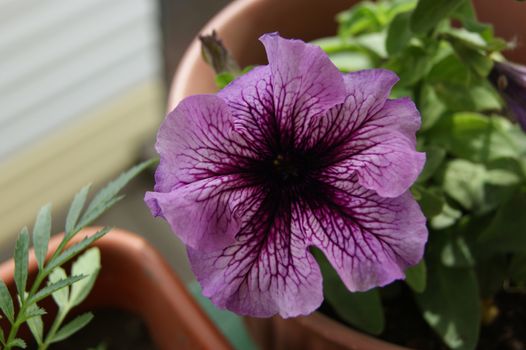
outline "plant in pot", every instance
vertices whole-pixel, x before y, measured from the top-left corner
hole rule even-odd
[[[156,147],[162,159],[157,170],[155,190],[145,196],[152,213],[167,220],[187,247],[190,262],[205,294],[219,307],[257,318],[278,317],[249,321],[266,348],[394,348],[386,342],[423,349],[525,348],[525,327],[524,220],[526,136],[515,121],[523,125],[526,96],[526,69],[506,61],[501,53],[514,45],[495,36],[491,26],[478,21],[471,1],[392,0],[375,3],[364,2],[338,15],[339,35],[308,44],[272,33],[261,36],[270,64],[244,70],[239,67],[256,63],[253,43],[246,42],[257,22],[265,31],[280,30],[269,18],[279,13],[281,4],[270,1],[246,1],[233,4],[206,28],[225,35],[225,44],[245,59],[237,66],[215,36],[203,38],[205,57],[216,70],[219,93],[185,97],[191,93],[211,93],[213,77],[197,60],[198,43],[194,41],[174,81],[170,112],[159,131]],[[385,340],[370,340],[341,326],[347,324]],[[290,27],[296,18],[280,16],[286,32],[301,31]],[[310,314],[317,309],[323,313],[296,319],[280,319]],[[314,28],[309,27],[304,38],[313,39]],[[316,19],[313,9],[303,11]],[[257,17],[259,9],[269,17]]]
[[[186,289],[158,252],[142,238],[129,232],[119,229],[88,227],[103,213],[124,197],[119,193],[129,181],[157,161],[145,162],[132,168],[100,190],[87,205],[89,186],[84,187],[75,197],[68,212],[64,233],[51,237],[51,205],[46,205],[40,210],[32,231],[33,249],[29,249],[30,234],[27,228],[23,228],[17,240],[13,259],[0,265],[0,308],[4,317],[0,330],[0,349],[22,348],[55,349],[170,349],[174,347],[189,349],[227,349],[231,346],[206,317]]]

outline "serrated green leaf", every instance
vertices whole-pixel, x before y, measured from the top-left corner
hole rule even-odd
[[[351,293],[345,286],[340,279],[338,275],[330,265],[328,261],[323,257],[321,253],[316,252],[316,256],[322,272],[323,280],[324,295],[328,302],[332,305],[334,310],[340,317],[354,326],[366,332],[377,335],[381,333],[385,326],[385,322],[383,310],[379,293],[376,288],[366,292],[357,292]]]
[[[24,227],[20,233],[15,246],[14,258],[15,262],[15,266],[14,277],[17,289],[19,295],[25,295],[25,292],[28,274],[28,261],[29,239],[29,233],[27,227]]]
[[[35,254],[37,261],[39,269],[42,269],[47,254],[48,246],[49,241],[51,232],[51,204],[48,204],[41,208],[38,214],[33,230],[33,243]]]
[[[81,241],[77,243],[65,250],[54,259],[49,261],[48,265],[46,267],[46,272],[51,272],[55,268],[65,263],[88,247],[94,242],[102,237],[112,229],[108,227],[104,227],[104,228],[98,231],[94,234],[90,236],[85,238]]]
[[[53,343],[61,341],[69,337],[87,325],[93,318],[93,314],[89,312],[80,315],[65,325],[58,331],[50,342]]]
[[[64,309],[68,307],[69,297],[69,287],[65,287],[54,292],[52,296],[54,300],[60,309]],[[56,267],[51,273],[48,278],[50,283],[56,283],[67,278],[67,274],[66,274],[65,270],[60,267]],[[73,273],[73,275],[82,275],[77,273]]]
[[[425,261],[421,260],[418,264],[409,268],[405,270],[406,282],[411,288],[414,292],[421,293],[426,289],[427,279],[427,269]]]
[[[93,287],[100,269],[100,252],[98,248],[95,247],[88,250],[75,261],[72,266],[72,275],[85,275],[89,277],[72,285],[70,297],[70,305],[75,306],[80,304],[86,298]]]
[[[53,293],[61,289],[71,285],[87,277],[88,276],[71,276],[57,282],[48,284],[47,286],[43,288],[29,299],[27,302],[30,304],[36,303],[52,294]]]
[[[410,21],[410,27],[413,32],[419,34],[423,34],[433,29],[441,21],[448,17],[456,8],[462,4],[465,0],[442,0],[438,1],[434,0],[419,0],[416,8],[413,12]]]
[[[25,349],[26,348],[26,344],[25,341],[19,338],[16,338],[10,342],[6,347],[17,347]]]
[[[89,224],[117,201],[116,197],[121,190],[136,176],[149,167],[158,162],[158,159],[150,159],[135,166],[123,173],[98,192],[90,203],[81,219],[82,225]]]
[[[75,196],[72,202],[67,215],[65,227],[66,234],[71,234],[74,230],[86,201],[89,191],[91,187],[91,183],[81,189]]]
[[[11,323],[13,323],[14,319],[14,309],[13,302],[11,296],[7,287],[2,279],[0,279],[0,308],[4,314],[10,322]]]
[[[450,348],[456,350],[474,350],[477,343],[480,327],[480,300],[476,276],[473,269],[451,268],[441,267],[439,263],[429,266],[427,288],[423,293],[414,294],[422,312],[424,318],[427,322]]]
[[[29,318],[28,318],[26,322],[38,345],[42,344],[43,336],[43,321],[41,316],[39,315],[35,315]],[[28,313],[33,314],[37,313],[41,310],[35,303],[28,308]]]
[[[399,13],[392,21],[389,26],[385,43],[386,47],[386,51],[391,55],[397,54],[403,50],[408,44],[413,35],[409,27],[409,23],[411,16],[411,12],[406,12],[402,13]]]
[[[42,308],[37,306],[35,307],[36,304],[32,304],[34,305],[29,306],[27,310],[26,309],[26,314],[25,316],[26,320],[31,318],[33,317],[42,316],[47,314],[46,310]]]

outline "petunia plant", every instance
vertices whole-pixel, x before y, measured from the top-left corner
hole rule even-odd
[[[190,262],[205,295],[220,308],[255,317],[307,315],[319,308],[360,329],[387,338],[384,307],[404,294],[416,302],[423,318],[450,349],[475,349],[482,325],[491,324],[499,314],[498,296],[513,291],[525,292],[526,221],[520,210],[526,206],[526,138],[513,119],[524,125],[526,68],[506,62],[500,52],[513,46],[494,36],[492,26],[478,22],[470,0],[388,0],[360,3],[337,17],[340,28],[337,36],[308,43],[271,33],[261,36],[269,64],[241,70],[215,35],[202,38],[205,58],[215,68],[220,89],[216,94],[189,96],[168,114],[158,133],[156,147],[160,157],[154,190],[144,197],[153,215],[164,218],[186,246]]]

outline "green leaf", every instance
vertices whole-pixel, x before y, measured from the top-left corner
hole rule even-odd
[[[503,253],[498,255],[493,255],[491,258],[477,261],[477,281],[478,279],[480,293],[482,298],[493,298],[497,292],[501,290],[507,277],[508,263],[508,259]],[[526,265],[524,265],[525,269]]]
[[[98,248],[95,247],[88,250],[75,261],[72,266],[72,275],[85,275],[89,277],[72,285],[70,299],[70,305],[73,306],[79,305],[88,295],[92,288],[98,275],[100,268],[100,252]]]
[[[441,256],[441,260],[444,266],[451,267],[473,267],[475,264],[475,262],[471,249],[463,236],[457,232],[454,232],[449,234],[444,246],[443,247]]]
[[[425,148],[424,150],[426,154],[426,162],[424,167],[418,178],[417,182],[424,182],[430,178],[438,169],[442,163],[445,158],[446,152],[443,148],[438,147],[434,146],[430,146]]]
[[[35,254],[37,261],[39,269],[42,269],[46,258],[51,231],[51,204],[48,204],[41,208],[38,214],[33,230],[33,242]]]
[[[16,243],[14,255],[15,265],[14,277],[17,289],[19,295],[25,295],[25,292],[28,274],[28,261],[29,239],[29,233],[27,227],[24,227],[21,232],[18,238]]]
[[[523,208],[526,208],[526,193],[524,190],[515,193],[511,199],[499,207],[490,225],[479,237],[479,242],[488,246],[492,251],[509,252],[518,252],[522,253],[526,252],[526,216],[522,214]]]
[[[30,330],[34,337],[38,345],[42,344],[43,336],[43,321],[41,316],[37,315],[29,318],[26,321]],[[28,308],[28,313],[32,313],[33,314],[42,310],[35,303]]]
[[[106,210],[118,201],[124,197],[117,197],[118,193],[136,176],[146,169],[157,163],[158,159],[150,159],[135,166],[123,173],[116,179],[111,182],[97,193],[89,205],[81,219],[81,226],[88,225],[101,215]]]
[[[456,156],[462,158],[475,162],[488,162],[496,159],[505,157],[516,158],[520,157],[520,147],[511,134],[516,127],[512,125],[505,119],[497,116],[489,117],[478,113],[458,113],[441,118],[434,127],[426,133],[426,139],[432,144],[444,148]]]
[[[422,122],[421,131],[425,131],[433,127],[440,118],[446,111],[446,106],[438,96],[435,90],[431,85],[427,84],[423,84],[420,94],[418,106],[421,114]]]
[[[54,283],[49,284],[31,297],[26,303],[30,304],[36,303],[52,294],[57,291],[61,289],[71,285],[87,277],[88,276],[71,276]]]
[[[473,48],[463,40],[454,37],[450,37],[450,41],[455,51],[461,60],[471,69],[479,76],[484,78],[487,77],[493,66],[493,62],[487,55],[483,53],[479,50]]]
[[[74,230],[86,201],[89,191],[91,187],[91,183],[81,189],[75,196],[72,202],[67,215],[65,227],[65,230],[67,234],[73,233]]]
[[[444,199],[441,190],[437,188],[427,188],[423,186],[418,185],[414,185],[411,190],[415,198],[418,202],[423,212],[428,219],[438,215],[441,213],[444,205]]]
[[[430,225],[433,229],[440,230],[447,228],[455,224],[462,216],[462,212],[454,208],[450,205],[446,201],[443,206],[442,211],[440,214],[430,219]]]
[[[333,63],[340,71],[345,72],[350,72],[359,70],[372,68],[375,65],[369,56],[361,52],[345,51],[347,52],[338,52],[330,54],[329,57]]]
[[[381,333],[385,326],[384,315],[379,293],[376,288],[366,292],[357,292],[351,293],[341,281],[338,275],[330,265],[328,261],[323,257],[321,253],[316,254],[323,276],[324,294],[328,302],[332,305],[334,310],[342,319],[356,327],[366,332],[377,335]]]
[[[427,269],[425,261],[421,260],[417,265],[408,268],[405,272],[406,278],[406,282],[411,288],[411,289],[417,293],[422,293],[426,289],[427,279]]]
[[[385,44],[386,46],[386,50],[390,55],[394,55],[402,51],[408,44],[413,35],[409,27],[409,23],[411,15],[411,12],[405,12],[399,14],[394,18],[389,27],[387,32],[387,36]]]
[[[10,342],[6,347],[17,347],[25,349],[26,348],[26,344],[25,341],[19,338],[16,338]]]
[[[60,310],[61,309],[67,309],[69,300],[69,288],[65,287],[54,292],[52,295],[53,298]],[[67,275],[64,269],[60,267],[56,267],[51,273],[48,278],[50,283],[56,283],[67,278]],[[74,274],[75,275],[81,275],[79,274]]]
[[[422,79],[430,70],[432,63],[430,56],[426,49],[416,46],[410,46],[398,55],[393,56],[383,67],[394,71],[401,78],[397,85],[406,86],[411,85]]]
[[[0,308],[11,324],[14,322],[14,308],[12,299],[8,289],[3,280],[0,279]]]
[[[54,259],[49,261],[48,265],[46,267],[46,271],[50,272],[57,267],[60,266],[78,254],[89,246],[97,240],[103,237],[107,233],[112,229],[108,227],[104,227],[104,228],[92,235],[83,239],[83,240],[77,243],[65,250]]]
[[[216,85],[219,89],[223,89],[225,87],[237,77],[232,73],[230,72],[221,72],[215,76],[215,81]]]
[[[515,190],[516,185],[520,182],[520,178],[514,173],[510,171],[501,169],[495,169],[489,170],[483,165],[474,163],[461,159],[456,159],[447,163],[444,170],[442,182],[445,193],[462,205],[465,209],[472,210],[477,213],[481,214],[486,213],[494,209],[509,198]]]
[[[429,267],[427,287],[423,293],[415,295],[425,320],[451,349],[460,350],[473,350],[477,344],[480,326],[480,301],[476,277],[474,271],[468,268],[449,268],[441,267],[438,263]]]
[[[413,32],[419,34],[423,34],[429,31],[438,25],[439,22],[447,18],[456,8],[462,4],[465,0],[419,0],[416,8],[413,12],[410,21],[410,27]]]
[[[55,335],[51,341],[51,343],[58,342],[66,339],[84,327],[91,321],[93,317],[92,313],[88,312],[80,315],[62,327]]]

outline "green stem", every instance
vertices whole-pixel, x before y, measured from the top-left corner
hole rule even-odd
[[[67,308],[63,310],[59,310],[57,316],[54,321],[48,333],[43,342],[38,348],[38,350],[46,350],[50,346],[52,341],[55,336],[56,333],[62,324],[68,312]]]

